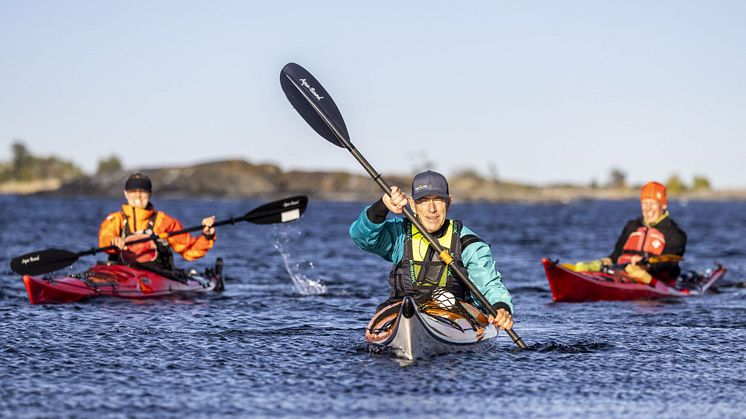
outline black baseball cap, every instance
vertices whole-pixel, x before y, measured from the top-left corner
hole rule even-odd
[[[140,190],[144,190],[152,194],[152,185],[151,181],[148,176],[147,176],[142,173],[138,172],[129,176],[125,184],[125,191]]]

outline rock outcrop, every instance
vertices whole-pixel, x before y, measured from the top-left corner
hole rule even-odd
[[[139,169],[153,180],[154,192],[158,197],[198,197],[235,199],[254,198],[275,198],[288,195],[303,194],[315,199],[343,201],[373,201],[382,195],[380,189],[367,175],[342,172],[300,171],[284,171],[274,164],[254,164],[241,160],[226,160],[181,167]],[[517,183],[496,181],[468,173],[449,177],[451,193],[457,202],[481,201],[490,202],[566,202],[589,199],[635,199],[639,196],[637,188],[596,188],[569,185],[547,186],[541,187]],[[43,190],[37,193],[48,195],[73,196],[121,196],[124,183],[128,175],[137,170],[128,170],[82,178],[64,183],[54,190]],[[746,199],[746,191],[691,191],[672,198],[705,200],[712,199]],[[398,185],[408,192],[412,176],[383,174],[390,185]]]

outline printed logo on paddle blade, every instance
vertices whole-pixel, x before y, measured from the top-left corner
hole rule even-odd
[[[283,203],[283,207],[286,208],[292,206],[298,205],[300,204],[300,200],[291,200],[293,201],[288,201]]]
[[[301,85],[302,86],[306,88],[317,100],[317,101],[321,101],[324,97],[319,95],[316,91],[316,89],[308,84],[306,80],[307,79],[300,79]]]
[[[22,259],[21,263],[24,265],[26,265],[29,263],[36,262],[40,261],[40,255],[36,254],[38,255],[31,256],[27,258]]]

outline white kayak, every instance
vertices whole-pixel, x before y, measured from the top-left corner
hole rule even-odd
[[[444,307],[442,303],[431,300],[418,304],[413,297],[405,296],[402,301],[386,306],[375,314],[366,328],[365,339],[370,346],[381,348],[390,348],[397,356],[411,360],[446,353],[475,350],[491,344],[497,335],[495,327],[488,323],[486,316],[473,305],[460,301],[449,307]]]

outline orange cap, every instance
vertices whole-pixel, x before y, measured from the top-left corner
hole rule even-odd
[[[652,199],[660,202],[663,206],[667,206],[666,187],[660,183],[656,182],[649,182],[641,187],[640,200],[648,199]]]

